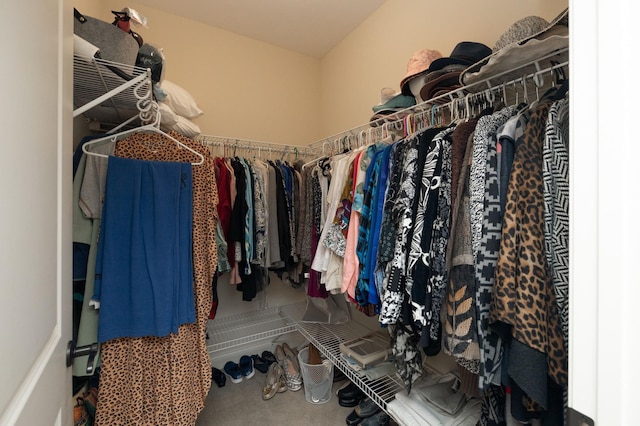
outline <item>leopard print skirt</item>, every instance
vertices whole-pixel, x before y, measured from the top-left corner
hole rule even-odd
[[[163,337],[123,338],[111,340],[102,344],[102,353],[99,395],[96,417],[96,425],[194,425],[198,415],[202,409],[211,384],[211,365],[206,346],[206,325],[212,302],[212,281],[217,263],[215,232],[217,220],[216,208],[218,197],[212,157],[207,148],[172,131],[171,136],[203,155],[206,161],[202,164],[193,166],[193,238],[194,294],[196,306],[196,323],[180,325],[178,333]],[[198,158],[186,149],[180,149],[175,142],[158,134],[141,133],[132,135],[117,143],[115,156],[145,160],[197,162]]]

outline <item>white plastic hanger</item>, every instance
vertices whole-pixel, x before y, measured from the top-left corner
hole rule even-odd
[[[141,133],[152,133],[159,134],[176,143],[179,147],[184,148],[197,156],[200,160],[197,162],[190,164],[195,165],[200,165],[204,163],[204,156],[198,152],[158,128],[153,124],[149,124],[125,131],[86,142],[82,147],[83,152],[88,155],[90,155],[108,158],[108,155],[104,154],[96,153],[90,151],[88,147],[108,141],[114,142],[122,139],[132,134]]]

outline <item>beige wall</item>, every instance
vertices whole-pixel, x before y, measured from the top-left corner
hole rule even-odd
[[[133,8],[148,18],[148,29],[132,26],[133,30],[140,34],[145,42],[162,49],[166,58],[165,78],[187,89],[194,97],[205,114],[194,120],[200,127],[203,134],[226,136],[294,145],[306,145],[308,141],[320,137],[319,100],[319,60],[199,23],[171,15],[134,1],[123,2],[110,0],[74,0],[75,7],[82,13],[109,22],[113,20],[112,10],[120,10],[125,6]]]
[[[379,102],[380,91],[384,86],[399,90],[399,82],[405,76],[407,62],[415,51],[426,48],[439,50],[446,57],[460,40],[481,42],[491,47],[497,39],[513,22],[528,15],[538,15],[550,21],[568,5],[567,0],[489,0],[481,2],[464,1],[435,3],[422,0],[388,0],[377,11],[321,60],[308,57],[193,21],[181,18],[132,1],[125,4],[149,18],[149,29],[134,26],[146,42],[163,49],[166,57],[166,78],[182,86],[193,94],[205,114],[194,121],[200,126],[203,133],[295,145],[307,145],[320,139],[367,123],[372,113],[371,107]],[[120,10],[124,5],[114,0],[74,0],[75,6],[83,13],[110,22],[113,18],[110,10]]]
[[[374,14],[322,59],[321,70],[321,131],[323,135],[332,135],[367,123],[372,115],[371,107],[380,102],[380,91],[384,86],[399,90],[399,83],[405,75],[407,62],[414,52],[423,49],[436,49],[444,56],[449,56],[456,44],[462,41],[480,42],[492,47],[500,35],[514,22],[529,15],[536,15],[550,21],[569,5],[566,0],[524,0],[515,2],[511,0],[463,1],[427,2],[423,0],[387,0]]]

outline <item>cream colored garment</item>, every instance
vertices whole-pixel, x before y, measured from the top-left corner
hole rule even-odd
[[[327,272],[329,264],[331,251],[324,245],[324,239],[326,238],[328,230],[334,219],[336,210],[338,206],[344,185],[347,179],[347,172],[349,164],[352,162],[356,152],[347,153],[336,156],[332,162],[331,179],[327,193],[324,212],[324,220],[320,237],[318,241],[315,255],[311,267],[314,270],[322,273]],[[325,274],[323,274],[320,282],[325,283]]]

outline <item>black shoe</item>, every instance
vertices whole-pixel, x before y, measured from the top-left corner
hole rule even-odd
[[[352,397],[346,398],[339,397],[339,403],[341,406],[348,407],[357,407],[366,397],[366,396],[363,392]]]
[[[212,378],[213,380],[219,388],[225,386],[226,382],[226,377],[224,373],[220,370],[214,367],[212,369]]]
[[[355,408],[354,412],[361,418],[365,418],[370,417],[377,413],[380,409],[378,405],[370,398],[366,398],[360,402],[358,406]]]
[[[357,425],[361,422],[362,418],[360,417],[356,414],[355,410],[353,410],[346,418],[346,424],[350,426]]]
[[[353,399],[357,399],[362,400],[365,396],[358,386],[351,382],[350,384],[343,388],[339,390],[337,396],[341,399],[349,400]]]
[[[261,358],[266,362],[269,364],[277,362],[276,361],[276,359],[273,353],[269,351],[263,351],[261,355]]]
[[[361,400],[361,399],[356,398],[352,399],[344,399],[340,398],[338,402],[340,406],[352,408],[350,407],[357,407]]]
[[[259,355],[255,354],[256,355],[250,355],[253,360],[254,364],[254,368],[261,372],[266,374],[271,363],[267,362],[261,357]]]

